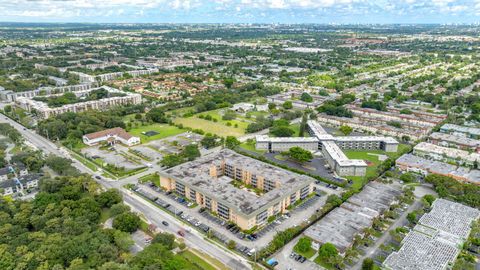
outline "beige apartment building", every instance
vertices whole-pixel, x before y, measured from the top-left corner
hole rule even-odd
[[[269,217],[283,213],[292,205],[310,195],[314,190],[313,186],[314,178],[294,173],[242,155],[227,149],[206,155],[198,159],[160,172],[160,181],[161,187],[169,191],[173,191],[182,196],[196,203],[222,218],[238,225],[241,229],[246,230],[266,224]]]

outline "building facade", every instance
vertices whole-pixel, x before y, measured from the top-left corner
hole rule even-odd
[[[94,133],[87,134],[82,137],[84,143],[90,146],[98,144],[102,142],[106,142],[113,143],[119,142],[125,145],[130,146],[140,144],[140,138],[131,135],[122,128],[119,127],[96,132]]]
[[[140,104],[142,100],[141,94],[123,92],[117,89],[105,86],[101,86],[110,92],[121,93],[125,96],[117,96],[106,98],[64,105],[60,107],[49,107],[46,103],[25,97],[17,97],[16,101],[16,105],[30,112],[35,111],[38,117],[43,119],[67,112],[80,112],[90,110],[95,110],[102,111],[110,109],[111,107],[132,104]],[[84,94],[99,88],[93,88],[88,90],[74,92],[78,95]]]
[[[285,212],[298,201],[306,198],[314,191],[313,186],[315,179],[284,170],[248,157],[243,156],[230,150],[225,149],[218,152],[209,154],[198,159],[160,172],[160,183],[163,188],[169,191],[173,191],[216,214],[223,219],[234,223],[244,230],[265,224],[270,216],[274,216]]]
[[[307,130],[311,137],[281,137],[275,138],[262,135],[256,137],[256,149],[266,150],[270,152],[280,152],[287,151],[293,147],[299,147],[314,152],[318,151],[322,153],[331,169],[335,171],[340,176],[365,176],[367,165],[364,160],[350,159],[343,153],[342,149],[356,149],[367,150],[380,149],[389,152],[397,152],[399,142],[390,137],[374,136],[352,136],[334,137],[326,132],[324,128],[316,121],[310,120],[307,123]]]

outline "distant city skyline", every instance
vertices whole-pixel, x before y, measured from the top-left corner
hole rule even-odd
[[[80,22],[103,23],[339,23],[380,23],[384,24],[393,23],[475,23],[480,22],[480,0],[326,0],[174,0],[22,0],[14,1],[0,0],[0,21],[7,22]]]

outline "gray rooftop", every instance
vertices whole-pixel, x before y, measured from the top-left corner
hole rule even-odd
[[[397,187],[376,182],[371,182],[359,193],[353,196],[346,202],[339,207],[335,209],[305,231],[305,235],[311,238],[315,241],[322,244],[327,243],[331,243],[336,246],[340,252],[344,252],[353,242],[355,235],[360,234],[364,228],[370,227],[375,217],[379,215],[390,206],[401,192]]]
[[[252,158],[241,155],[231,150],[224,149],[220,151],[208,154],[193,161],[182,164],[164,171],[160,173],[184,184],[209,196],[247,216],[254,214],[287,196],[306,186],[315,181],[313,178],[288,171],[257,160]],[[225,176],[213,177],[209,174],[211,166],[220,166],[223,162],[236,167],[240,167],[253,175],[262,176],[280,184],[271,191],[259,195],[245,189],[240,189],[232,185],[233,178]]]
[[[403,240],[400,250],[391,254],[384,262],[387,269],[400,270],[418,269],[431,270],[442,270],[448,268],[449,264],[453,263],[459,252],[462,244],[468,236],[471,229],[471,223],[480,217],[480,210],[457,203],[442,199],[437,199],[434,203],[431,211],[423,216],[414,228]]]

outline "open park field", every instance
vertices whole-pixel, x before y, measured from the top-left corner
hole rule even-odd
[[[186,131],[185,129],[181,129],[174,126],[171,126],[167,124],[152,124],[150,125],[140,126],[132,129],[128,131],[131,135],[140,137],[142,144],[150,141],[157,140],[176,135],[180,134]],[[146,135],[147,132],[152,132],[157,134],[149,136]]]
[[[181,124],[185,127],[188,127],[194,129],[202,129],[205,133],[209,133],[216,134],[223,137],[228,136],[241,136],[245,134],[245,130],[240,127],[236,128],[232,126],[229,127],[220,122],[215,122],[194,117],[187,118],[177,118],[173,121],[177,124]]]

